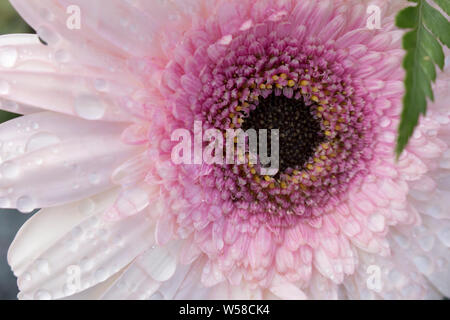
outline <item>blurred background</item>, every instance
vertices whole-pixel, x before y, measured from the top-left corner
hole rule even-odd
[[[0,300],[5,300],[16,299],[18,291],[16,283],[16,279],[13,275],[7,263],[7,250],[19,228],[30,216],[24,215],[12,210],[0,210]],[[20,17],[11,6],[8,0],[0,0],[0,35],[12,33],[29,33],[33,31]],[[4,122],[17,116],[16,115],[0,111],[0,123]]]

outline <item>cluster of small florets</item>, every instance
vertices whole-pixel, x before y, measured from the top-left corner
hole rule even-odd
[[[260,101],[272,95],[304,101],[304,105],[320,123],[320,134],[324,135],[323,141],[317,145],[314,154],[306,162],[287,168],[277,176],[261,176],[257,164],[216,166],[211,175],[204,177],[208,185],[212,185],[222,191],[222,197],[234,202],[248,202],[255,212],[270,212],[275,214],[282,212],[299,216],[309,216],[320,213],[320,208],[334,201],[338,201],[340,197],[357,176],[366,174],[364,157],[371,154],[364,151],[371,139],[372,120],[362,100],[355,101],[351,78],[347,73],[331,43],[327,45],[317,45],[313,39],[306,39],[301,43],[292,37],[280,37],[275,29],[267,36],[257,36],[255,30],[250,30],[234,38],[230,44],[229,48],[213,67],[202,74],[203,89],[199,99],[205,127],[222,129],[224,133],[228,129],[236,129],[245,127],[245,122],[258,107]]]

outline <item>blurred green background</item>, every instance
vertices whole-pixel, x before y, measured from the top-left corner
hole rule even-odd
[[[0,300],[16,299],[18,291],[16,283],[16,279],[13,275],[7,263],[7,251],[15,235],[21,226],[30,216],[24,215],[12,210],[0,210]],[[0,35],[12,33],[28,33],[33,32],[14,10],[11,6],[8,0],[0,0]],[[18,115],[16,115],[0,111],[0,123],[8,120]]]
[[[8,0],[0,0],[0,35],[6,34],[17,33],[29,33],[34,32],[20,17],[14,9],[10,4]],[[2,111],[0,109],[0,123],[4,122],[10,119],[15,117],[16,115]]]

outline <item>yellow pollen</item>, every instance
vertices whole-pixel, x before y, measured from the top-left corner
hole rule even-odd
[[[229,118],[233,119],[235,115],[232,113],[230,113],[229,116]]]
[[[287,184],[285,182],[281,182],[281,188],[286,189],[287,188]]]
[[[309,85],[309,81],[305,80],[302,80],[300,83],[301,86],[305,86]]]
[[[276,86],[276,88],[281,89],[284,87],[282,85],[277,83]]]
[[[250,170],[251,174],[255,175],[256,174],[256,170],[253,168]]]
[[[270,189],[274,189],[275,188],[275,184],[273,183],[272,182],[269,186]]]
[[[331,132],[327,130],[326,132],[325,130],[325,135],[327,136],[331,136]]]
[[[265,84],[261,84],[260,87],[260,89],[264,89],[262,90],[266,89],[266,85]]]
[[[279,76],[283,79],[286,80],[287,79],[287,75],[284,73],[283,73]]]
[[[301,173],[297,170],[294,170],[293,173],[294,175],[298,175]]]
[[[273,88],[272,84],[267,84],[266,88],[270,90],[271,89]]]
[[[324,111],[324,107],[320,106],[319,105],[318,110],[319,112],[323,112]]]
[[[240,106],[238,106],[234,109],[238,112],[242,111],[242,107]]]
[[[329,126],[330,124],[331,123],[327,120],[326,119],[323,123],[325,126]]]
[[[317,103],[318,101],[319,103],[319,98],[317,96],[313,95],[311,98],[311,100]]]
[[[255,176],[254,179],[258,184],[260,181],[260,180],[259,176]]]
[[[317,92],[320,90],[316,87],[312,87],[312,92]]]
[[[303,190],[307,190],[307,188],[304,184],[300,184],[300,188]]]
[[[270,177],[266,175],[267,176],[264,176],[265,181],[269,182],[270,180],[271,182],[271,178]]]
[[[315,167],[311,164],[308,164],[307,167],[309,170],[313,170],[314,168]]]
[[[280,78],[276,75],[272,76],[272,78],[274,81],[278,81],[279,79]]]
[[[295,81],[293,80],[289,80],[288,83],[289,88],[290,87],[294,87],[295,85]]]
[[[336,124],[335,129],[336,131],[340,131],[341,130],[341,126],[337,125]]]

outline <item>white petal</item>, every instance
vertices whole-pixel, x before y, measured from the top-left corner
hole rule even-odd
[[[73,203],[58,207],[42,209],[27,221],[20,229],[9,249],[8,256],[8,261],[16,275],[22,275],[27,267],[47,250],[88,217],[101,214],[114,203],[118,190],[114,189],[102,194]]]
[[[120,135],[124,126],[110,123],[96,123],[52,113],[38,113],[15,119],[0,126],[0,131],[4,137],[1,157],[8,160],[0,163],[0,198],[4,198],[5,207],[17,208],[24,212],[29,212],[34,209],[59,205],[91,196],[112,187],[111,175],[115,168],[128,159],[134,156],[140,150],[135,147],[128,146],[120,142]]]
[[[90,217],[77,226],[37,258],[19,276],[18,281],[23,299],[57,299],[75,294],[98,284],[104,281],[121,270],[139,255],[152,245],[154,228],[146,213],[144,213],[116,223],[106,222],[99,217],[95,216]]]

